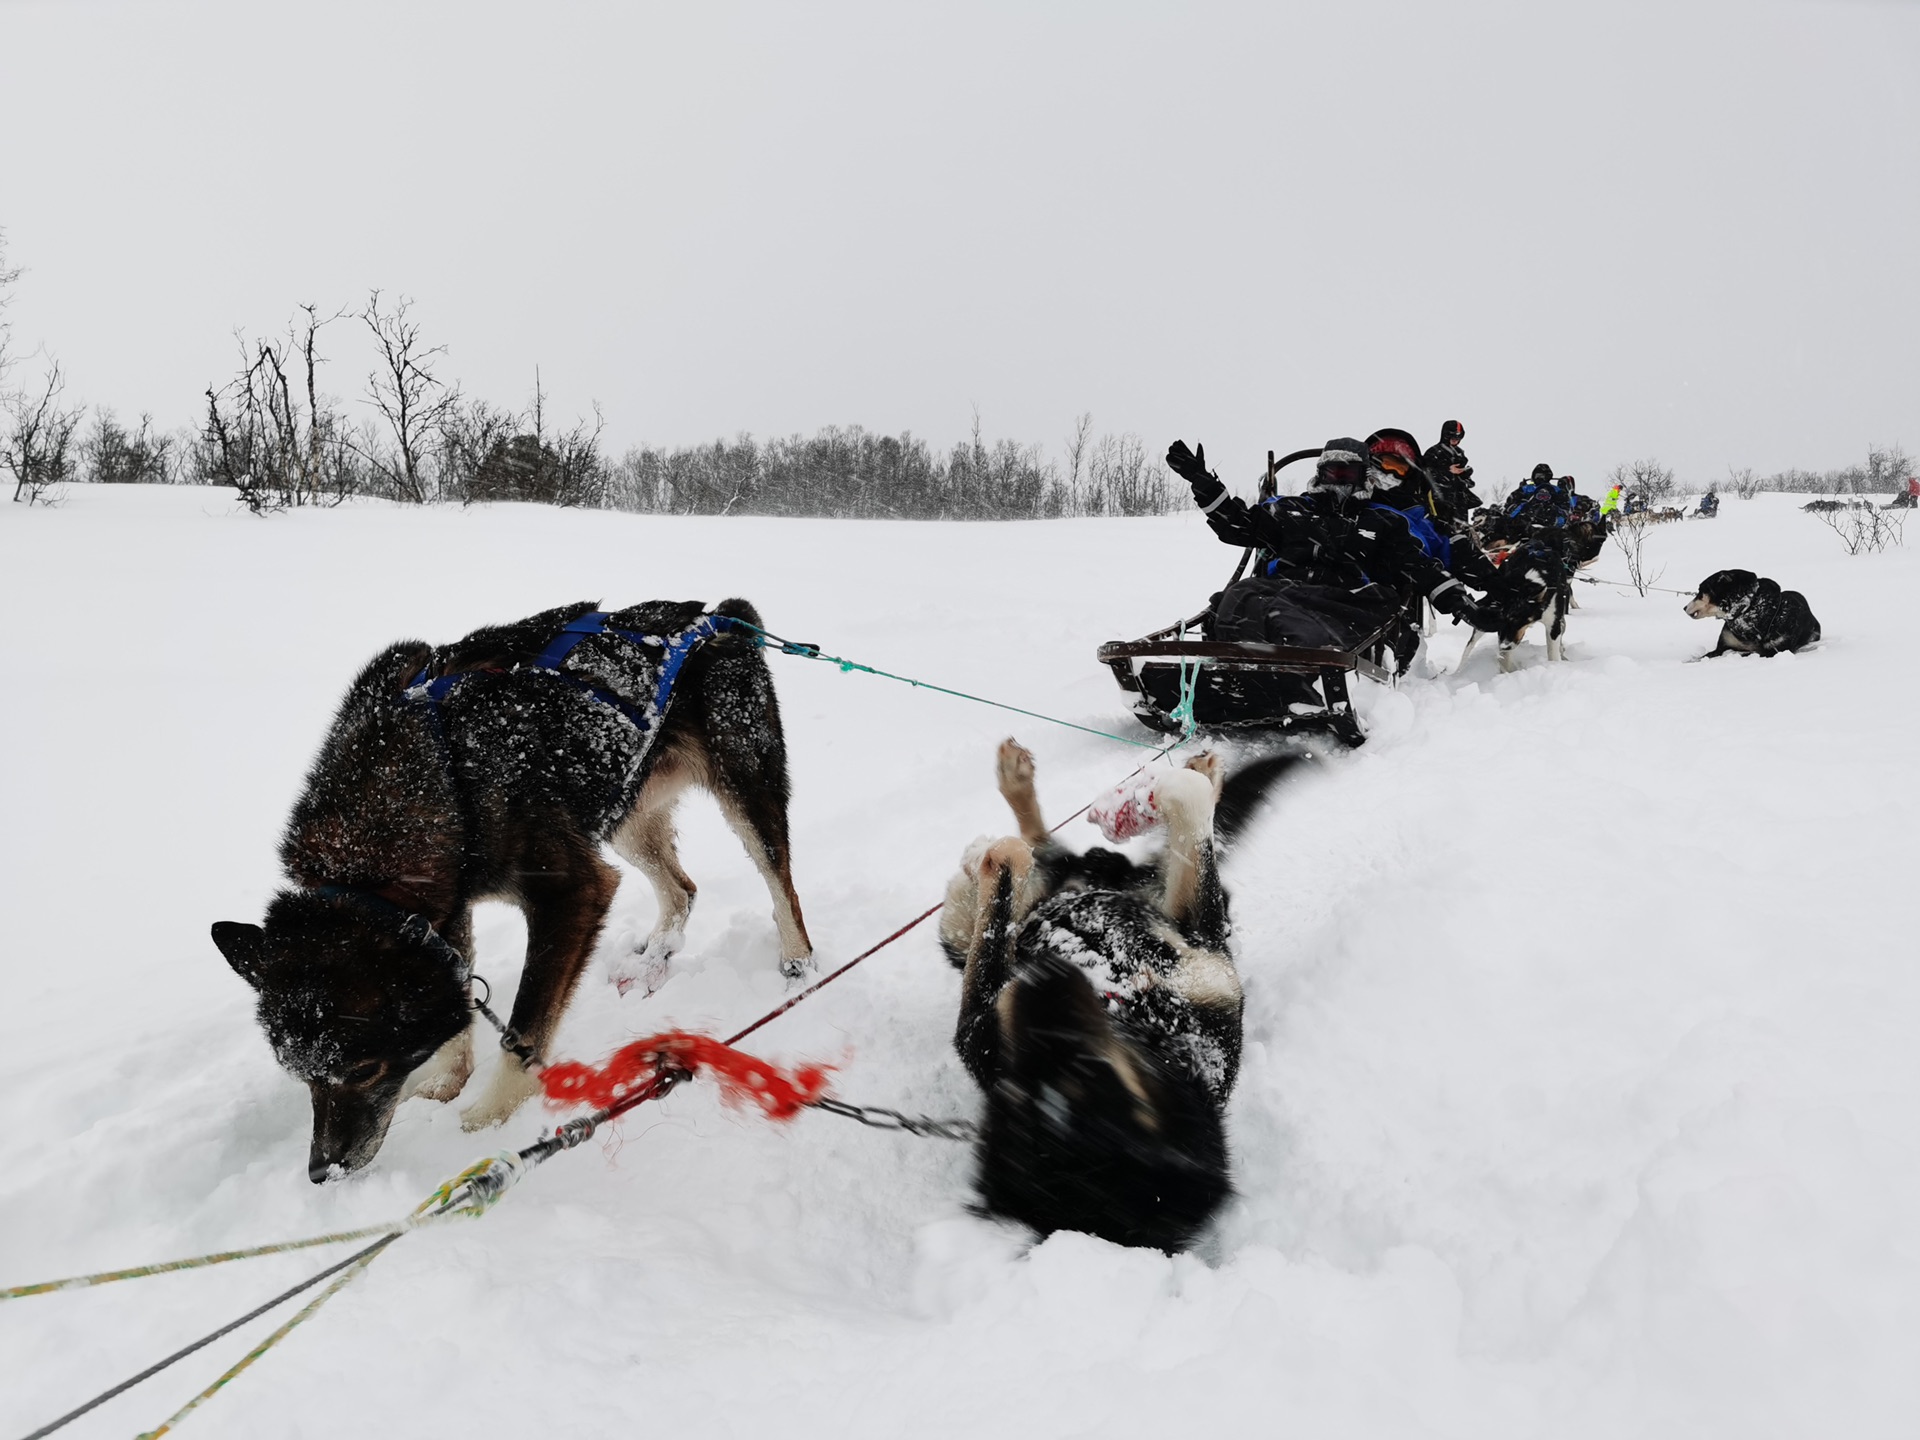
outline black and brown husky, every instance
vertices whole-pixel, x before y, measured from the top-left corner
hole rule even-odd
[[[977,1150],[979,1194],[984,1210],[1022,1222],[1042,1233],[1078,1229],[1121,1243],[1175,1250],[1190,1242],[1232,1190],[1222,1111],[1236,1079],[1242,1044],[1242,991],[1229,945],[1231,925],[1216,860],[1216,812],[1223,841],[1251,814],[1260,794],[1295,758],[1276,755],[1244,768],[1222,787],[1223,765],[1211,754],[1151,780],[1151,796],[1168,835],[1162,855],[1147,865],[1101,847],[1076,855],[1055,842],[1041,820],[1030,753],[1009,739],[998,753],[999,784],[1019,823],[1019,835],[971,847],[949,889],[941,923],[941,945],[964,974],[955,1047],[987,1099]]]
[[[658,974],[679,944],[695,892],[675,853],[672,806],[688,784],[710,789],[771,890],[785,971],[800,973],[811,953],[790,871],[784,735],[751,604],[730,599],[708,614],[698,603],[650,602],[610,613],[584,603],[479,631],[448,647],[401,641],[376,656],[352,684],[294,808],[280,852],[291,884],[272,899],[263,924],[216,923],[213,941],[259,996],[259,1018],[282,1065],[311,1090],[314,1120],[308,1173],[317,1182],[364,1165],[378,1151],[399,1101],[410,1094],[452,1100],[473,1070],[469,1009],[471,905],[486,898],[513,902],[526,914],[527,954],[509,1025],[529,1054],[544,1054],[595,944],[619,878],[600,850],[603,840],[648,876],[660,902],[659,921],[632,970]],[[538,1086],[518,1059],[506,1054],[485,1093],[462,1117],[469,1129],[504,1121]]]

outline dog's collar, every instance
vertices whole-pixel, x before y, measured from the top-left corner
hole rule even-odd
[[[342,900],[364,911],[399,920],[401,933],[447,962],[463,986],[469,983],[472,975],[471,962],[443,937],[428,918],[372,890],[328,884],[314,887],[312,892],[327,899]]]

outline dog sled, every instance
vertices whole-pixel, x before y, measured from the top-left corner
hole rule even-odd
[[[1195,729],[1211,733],[1326,735],[1351,748],[1365,741],[1352,701],[1348,678],[1353,674],[1389,686],[1396,681],[1397,665],[1390,641],[1418,623],[1418,608],[1394,611],[1346,648],[1302,646],[1252,641],[1222,641],[1208,636],[1211,607],[1137,639],[1110,641],[1098,647],[1097,658],[1131,697],[1134,715],[1154,730],[1173,735],[1184,734],[1189,717]],[[1271,451],[1260,494],[1264,501],[1277,493],[1277,474],[1284,466],[1320,455],[1318,446],[1275,459]],[[1245,550],[1227,583],[1232,586],[1246,574],[1255,552]]]

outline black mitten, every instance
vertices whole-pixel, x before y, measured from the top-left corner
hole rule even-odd
[[[1166,462],[1171,470],[1189,483],[1196,501],[1204,508],[1210,508],[1224,493],[1224,486],[1206,468],[1203,444],[1199,446],[1197,452],[1189,449],[1184,440],[1175,440],[1167,452]]]

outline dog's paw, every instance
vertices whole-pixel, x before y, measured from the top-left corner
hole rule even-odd
[[[1034,786],[1035,764],[1032,753],[1010,736],[998,747],[996,766],[998,785],[1003,797],[1030,792]]]
[[[644,995],[651,995],[661,987],[667,976],[671,959],[685,945],[685,931],[677,927],[648,935],[644,945],[616,954],[608,962],[608,979],[623,996],[638,985]]]
[[[798,982],[809,978],[817,973],[818,965],[812,953],[791,957],[783,957],[779,963],[779,968],[783,977],[790,982]]]
[[[1223,759],[1214,751],[1207,751],[1189,758],[1185,763],[1185,769],[1205,776],[1211,782],[1216,803],[1223,787],[1226,769]]]
[[[503,1055],[501,1062],[495,1070],[482,1097],[461,1114],[462,1129],[472,1132],[501,1124],[513,1115],[526,1100],[539,1093],[541,1088],[538,1078],[523,1067],[517,1059]]]
[[[444,1045],[409,1077],[402,1098],[418,1097],[442,1103],[449,1102],[459,1095],[467,1083],[474,1067],[472,1031],[468,1028]]]

